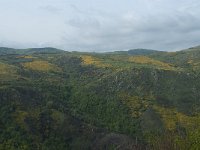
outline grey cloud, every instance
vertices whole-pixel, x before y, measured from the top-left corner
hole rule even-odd
[[[94,28],[98,28],[100,27],[100,23],[99,21],[95,19],[87,18],[81,19],[83,18],[77,17],[79,18],[74,18],[67,21],[65,22],[68,24],[74,27],[79,28],[88,28],[92,27],[92,28],[96,27]]]
[[[63,10],[60,8],[56,7],[52,5],[47,5],[43,6],[40,6],[39,9],[46,11],[47,11],[54,14],[55,13],[59,13]]]
[[[90,5],[89,1],[87,0],[88,3],[82,1],[78,1],[75,3],[71,0],[67,3],[63,0],[59,0],[59,4],[54,1],[50,3],[46,3],[46,0],[38,4],[39,8],[37,16],[33,17],[35,20],[35,25],[29,24],[33,19],[28,20],[23,22],[28,29],[24,31],[14,32],[17,34],[22,33],[24,34],[23,41],[18,41],[17,36],[10,35],[6,37],[15,37],[10,40],[3,38],[1,41],[9,46],[9,43],[15,43],[14,46],[28,47],[33,46],[51,46],[68,50],[98,51],[121,50],[125,50],[135,48],[145,48],[161,50],[168,50],[172,51],[200,44],[200,22],[199,9],[200,3],[196,0],[187,1],[181,0],[174,1],[170,0],[151,0],[149,4],[149,0],[135,0],[129,3],[120,1],[111,3],[103,0],[99,1],[99,5],[96,4]],[[30,44],[30,40],[26,40],[26,37],[31,37],[23,33],[32,28],[28,35],[36,36]],[[100,2],[105,3],[100,8]],[[120,5],[115,8],[116,4],[122,4]],[[117,8],[123,8],[118,11]],[[133,5],[135,1],[137,5]],[[0,36],[3,37],[2,32]],[[35,12],[31,15],[34,16]]]
[[[122,49],[128,49],[141,47],[146,48],[166,50],[175,50],[183,48],[189,46],[196,45],[200,44],[197,39],[199,39],[200,23],[200,17],[187,13],[174,13],[172,14],[166,14],[160,16],[156,14],[152,15],[148,15],[142,18],[137,19],[138,15],[134,21],[134,15],[128,19],[123,16],[105,16],[103,20],[96,18],[86,18],[84,21],[84,14],[82,17],[82,21],[77,18],[69,21],[68,24],[75,27],[79,28],[81,32],[78,32],[77,37],[74,37],[73,41],[81,41],[80,39],[84,39],[79,43],[71,41],[66,41],[66,45],[71,45],[72,48],[79,44],[78,48],[89,49],[93,49],[99,51]]]

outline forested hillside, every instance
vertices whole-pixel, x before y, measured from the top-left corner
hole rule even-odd
[[[68,52],[53,48],[14,49],[2,47],[0,50],[0,149],[23,150],[39,149],[43,150],[86,149],[133,149],[178,150],[199,149],[200,143],[200,47],[194,47],[189,49],[176,52],[168,52],[140,49],[107,53],[96,53]]]

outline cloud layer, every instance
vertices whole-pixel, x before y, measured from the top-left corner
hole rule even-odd
[[[20,48],[33,47],[39,47],[50,46],[60,48],[67,50],[90,51],[98,51],[125,50],[135,48],[146,48],[172,51],[189,47],[191,46],[200,45],[200,1],[196,0],[192,0],[188,1],[184,0],[131,0],[133,1],[127,0],[123,1],[119,0],[110,0],[109,2],[105,0],[41,0],[37,2],[32,0],[7,0],[5,1],[0,1],[0,46],[4,46]]]

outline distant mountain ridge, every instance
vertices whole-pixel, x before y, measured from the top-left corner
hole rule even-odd
[[[128,53],[130,55],[148,55],[158,53],[165,53],[162,51],[147,49],[131,49],[133,50],[128,50],[127,54]]]
[[[29,54],[36,53],[55,53],[65,51],[65,50],[55,48],[51,47],[37,48],[20,49],[11,48],[7,47],[0,47],[0,55],[5,54],[25,54],[25,53]],[[168,51],[163,51],[148,49],[139,48],[135,49],[131,49],[126,51],[121,51],[105,52],[107,53],[111,53],[126,54],[126,53],[130,55],[149,55],[157,53],[168,53]],[[187,51],[191,51],[200,50],[200,46],[194,46],[196,47],[192,47],[187,49],[177,51],[175,52]]]
[[[41,48],[37,48],[21,49],[17,49],[4,47],[0,47],[0,55],[15,54],[26,54],[41,53],[60,53],[64,51],[62,50],[60,50],[55,48],[47,47]]]

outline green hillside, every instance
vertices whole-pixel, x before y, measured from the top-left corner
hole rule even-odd
[[[74,149],[132,149],[141,150],[145,149],[166,150],[193,150],[200,148],[200,47],[194,47],[187,50],[172,52],[164,52],[152,50],[139,49],[122,52],[100,53],[68,52],[53,48],[15,49],[1,47],[0,53],[0,150],[29,150],[34,149],[51,150]]]

